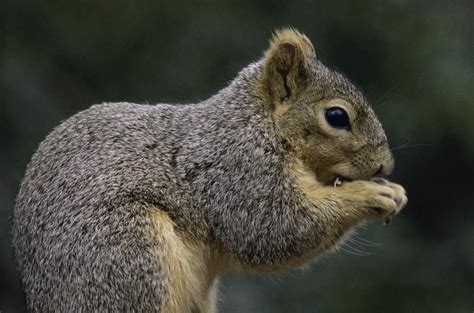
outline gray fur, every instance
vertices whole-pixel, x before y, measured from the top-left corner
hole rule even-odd
[[[271,115],[261,106],[254,92],[255,81],[261,70],[261,61],[246,67],[230,85],[211,98],[200,103],[186,105],[111,103],[96,105],[70,118],[54,129],[40,145],[29,165],[18,196],[14,217],[13,241],[29,310],[37,312],[56,311],[132,311],[141,312],[158,311],[167,294],[167,273],[161,265],[165,261],[159,251],[162,238],[151,232],[150,210],[162,209],[172,217],[180,231],[221,248],[241,263],[254,267],[278,268],[310,251],[317,253],[325,250],[342,236],[344,231],[335,218],[319,214],[294,184],[288,165],[291,149],[276,130]],[[346,97],[353,101],[355,97],[366,107],[365,100],[348,81],[313,58],[310,69],[315,73],[315,84],[321,84],[317,98]],[[380,133],[373,141],[380,141]]]

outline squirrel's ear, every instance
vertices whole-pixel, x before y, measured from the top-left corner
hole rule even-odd
[[[291,28],[287,28],[276,32],[270,41],[270,46],[265,53],[263,69],[261,75],[258,80],[258,93],[270,108],[275,108],[275,106],[291,99],[300,91],[305,88],[309,74],[308,64],[306,58],[315,57],[315,51],[313,46],[306,36]]]

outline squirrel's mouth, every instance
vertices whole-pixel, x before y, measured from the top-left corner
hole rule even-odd
[[[345,182],[349,182],[353,181],[353,180],[347,177],[336,173],[336,176],[332,183],[333,186],[336,187],[340,186],[341,185]]]
[[[329,170],[325,170],[319,171],[317,169],[314,171],[315,175],[321,183],[327,186],[339,186],[346,182],[351,182],[355,180],[359,179],[357,172],[353,171],[344,168],[340,169],[335,169],[329,168]],[[344,175],[342,173],[343,171]]]

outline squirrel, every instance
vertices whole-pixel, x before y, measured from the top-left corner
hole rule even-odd
[[[208,99],[199,103],[178,105],[168,104],[144,105],[128,103],[106,103],[94,105],[62,122],[44,140],[33,155],[17,196],[13,219],[13,243],[28,310],[36,312],[57,311],[215,312],[217,282],[220,274],[228,270],[277,271],[303,266],[318,256],[333,249],[361,222],[378,219],[389,220],[408,203],[404,188],[383,178],[393,172],[394,162],[383,127],[362,92],[343,75],[327,66],[317,58],[313,45],[305,35],[290,27],[275,31],[262,58],[244,68],[230,84]]]

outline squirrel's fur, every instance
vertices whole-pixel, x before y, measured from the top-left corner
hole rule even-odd
[[[292,29],[286,29],[275,33],[263,58],[243,69],[230,85],[203,102],[188,105],[111,103],[96,105],[71,117],[53,130],[40,145],[28,166],[18,197],[14,214],[13,241],[29,311],[61,311],[212,312],[214,308],[216,277],[227,269],[277,270],[300,266],[334,246],[351,227],[368,218],[386,218],[398,212],[406,203],[403,187],[379,178],[371,179],[377,173],[389,174],[394,166],[383,129],[363,95],[342,75],[328,68],[316,58],[313,46],[307,37]],[[332,128],[324,118],[325,109],[334,106],[344,108],[351,120],[351,129]],[[337,175],[351,179],[338,187],[331,185]]]

